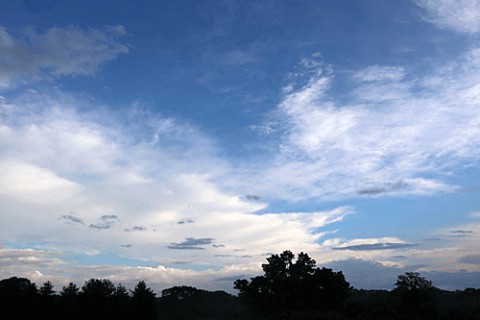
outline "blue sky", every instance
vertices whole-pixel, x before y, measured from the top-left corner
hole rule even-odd
[[[142,1],[29,1],[3,2],[0,6],[0,237],[1,277],[25,276],[39,283],[50,279],[57,287],[93,277],[105,277],[129,285],[144,279],[156,290],[180,284],[232,291],[232,278],[258,275],[267,255],[287,250],[308,252],[320,265],[343,270],[353,286],[361,288],[392,288],[396,276],[406,271],[419,271],[439,287],[451,289],[480,286],[480,199],[479,167],[480,144],[480,2],[447,0],[383,1]]]

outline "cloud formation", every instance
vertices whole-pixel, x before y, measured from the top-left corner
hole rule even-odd
[[[335,250],[342,250],[361,251],[382,250],[388,250],[401,249],[410,248],[416,246],[416,244],[410,243],[392,243],[386,242],[388,243],[383,243],[363,244],[353,245],[338,247],[332,248]]]
[[[89,228],[98,229],[96,230],[110,229],[113,225],[114,223],[119,221],[119,220],[118,216],[114,215],[102,215],[99,219],[100,221],[94,224],[90,224]]]
[[[0,54],[4,57],[0,62],[0,89],[16,84],[29,81],[33,79],[39,80],[54,77],[84,75],[93,75],[103,63],[113,60],[120,54],[128,52],[129,48],[118,39],[127,33],[122,25],[106,27],[102,30],[96,29],[84,30],[72,25],[67,27],[54,27],[47,30],[43,33],[38,33],[33,29],[27,29],[21,37],[15,37],[10,34],[5,27],[0,26]]]
[[[69,215],[63,215],[62,218],[65,219],[67,223],[77,223],[83,225],[84,225],[84,220],[72,214]]]
[[[302,73],[298,71],[290,84],[285,88],[282,100],[269,124],[271,134],[279,137],[279,153],[269,167],[252,177],[252,190],[261,194],[285,195],[292,200],[319,198],[340,199],[348,197],[387,194],[392,196],[409,194],[422,195],[454,191],[459,187],[448,183],[448,174],[453,168],[476,163],[480,147],[478,80],[477,74],[480,70],[480,50],[473,49],[429,75],[409,74],[404,68],[377,65],[359,70],[351,74],[356,83],[340,100],[335,90],[334,69],[321,62],[313,63]]]
[[[226,162],[218,158],[214,141],[195,128],[171,118],[164,118],[136,111],[137,106],[118,115],[111,111],[106,118],[102,108],[88,99],[78,99],[60,92],[42,93],[29,91],[19,93],[18,98],[0,99],[0,109],[4,115],[0,124],[0,170],[5,173],[0,179],[0,198],[2,205],[1,241],[21,241],[37,248],[69,252],[80,255],[120,254],[128,258],[151,263],[162,261],[191,261],[187,248],[195,250],[194,264],[216,267],[263,260],[263,252],[278,252],[287,249],[313,252],[319,248],[318,240],[325,235],[317,229],[338,222],[355,211],[350,207],[344,206],[324,211],[302,212],[268,212],[265,203],[244,199],[235,190],[224,187],[225,176],[237,179]],[[239,247],[249,253],[242,256],[235,253]],[[38,245],[38,238],[47,240]]]
[[[211,245],[215,239],[211,238],[193,238],[187,237],[186,240],[180,243],[171,243],[168,247],[169,249],[180,250],[204,250],[206,249],[202,246]]]
[[[414,0],[415,3],[426,11],[426,15],[425,19],[440,28],[462,33],[472,34],[480,32],[480,1],[476,0]]]

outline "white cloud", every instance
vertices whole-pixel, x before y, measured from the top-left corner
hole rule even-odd
[[[434,24],[438,27],[443,29],[447,29],[462,33],[476,33],[480,31],[480,1],[476,0],[413,0],[416,4],[424,9],[427,13],[426,20]]]
[[[16,99],[2,100],[0,106],[3,116],[0,126],[0,170],[5,173],[0,176],[0,195],[1,207],[0,243],[22,243],[33,248],[79,254],[94,255],[105,253],[156,263],[173,264],[178,261],[186,261],[190,264],[211,266],[214,270],[227,265],[257,263],[264,258],[264,252],[280,252],[287,249],[313,251],[319,247],[317,241],[324,235],[315,229],[339,221],[354,211],[348,207],[340,207],[329,211],[302,213],[269,213],[260,215],[255,212],[266,207],[262,201],[247,201],[234,191],[226,192],[221,182],[226,179],[236,178],[229,167],[215,156],[216,146],[209,138],[187,124],[139,112],[137,106],[132,112],[110,113],[107,120],[101,107],[82,112],[76,110],[79,100],[60,93],[46,95],[33,92],[22,94]],[[175,244],[191,244],[198,250],[175,250]]]
[[[49,28],[45,33],[37,33],[33,28],[26,31],[23,39],[13,37],[5,28],[0,26],[0,53],[4,57],[0,63],[0,88],[4,88],[36,79],[43,79],[53,77],[83,75],[93,75],[103,63],[112,60],[122,53],[128,52],[128,47],[119,41],[118,37],[125,34],[125,28],[121,26],[110,26],[102,30],[92,29],[85,31],[75,26]]]
[[[354,77],[360,81],[399,81],[403,79],[406,74],[405,70],[401,67],[387,66],[383,66],[375,65],[366,68],[355,73]]]
[[[477,163],[480,150],[480,121],[478,91],[479,86],[478,75],[477,50],[472,50],[456,60],[427,76],[407,76],[406,71],[399,67],[384,67],[376,65],[359,71],[353,75],[357,83],[340,102],[331,92],[334,74],[330,72],[306,70],[309,79],[305,85],[299,87],[292,83],[277,108],[272,132],[280,136],[279,153],[263,172],[257,171],[251,181],[264,181],[263,185],[252,183],[254,194],[265,194],[269,191],[279,197],[286,196],[291,199],[324,198],[341,198],[359,195],[402,195],[409,194],[424,195],[455,190],[455,186],[449,185],[447,175],[453,168]]]

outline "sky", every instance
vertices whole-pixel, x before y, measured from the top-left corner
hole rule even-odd
[[[89,278],[106,278],[131,288],[141,279],[157,292],[175,285],[189,285],[204,289],[233,291],[233,280],[261,275],[267,257],[288,250],[308,253],[320,266],[342,271],[353,287],[368,289],[392,289],[397,276],[408,271],[418,272],[438,287],[451,290],[480,286],[480,0],[248,1],[93,1],[19,0],[0,3],[0,279],[21,275],[39,284],[51,280],[57,290],[72,281],[80,286]]]

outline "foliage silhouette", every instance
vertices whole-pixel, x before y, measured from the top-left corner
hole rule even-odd
[[[190,298],[202,292],[202,290],[200,290],[194,287],[188,286],[175,286],[170,288],[162,290],[162,298],[169,300],[181,300]]]
[[[79,291],[79,289],[75,283],[71,282],[66,286],[64,286],[63,285],[62,290],[60,293],[62,297],[75,297],[78,295]]]
[[[432,289],[432,282],[419,275],[421,274],[414,272],[407,272],[403,275],[399,275],[395,284],[395,290],[402,293],[409,294],[414,294],[428,291]]]
[[[50,296],[54,294],[55,293],[53,284],[49,281],[47,281],[43,283],[43,284],[39,289],[39,294],[45,296]]]
[[[418,316],[423,319],[427,319],[429,318],[434,319],[438,316],[434,305],[431,299],[434,289],[432,282],[419,275],[421,274],[414,272],[407,272],[403,275],[399,275],[395,284],[394,294],[395,293],[400,296],[401,306],[403,312],[413,316]]]
[[[153,290],[148,287],[144,281],[139,281],[132,292],[131,290],[132,295],[133,309],[136,316],[141,319],[156,319],[156,307],[155,303],[156,299],[156,295]]]
[[[349,296],[351,289],[342,272],[335,272],[330,269],[316,267],[316,262],[304,253],[300,253],[294,262],[295,256],[291,251],[285,251],[279,255],[273,255],[267,259],[268,263],[262,265],[265,275],[252,278],[250,282],[244,279],[235,280],[234,288],[240,291],[240,296],[245,298],[261,309],[269,312],[281,310],[328,310],[339,309],[345,299]]]

